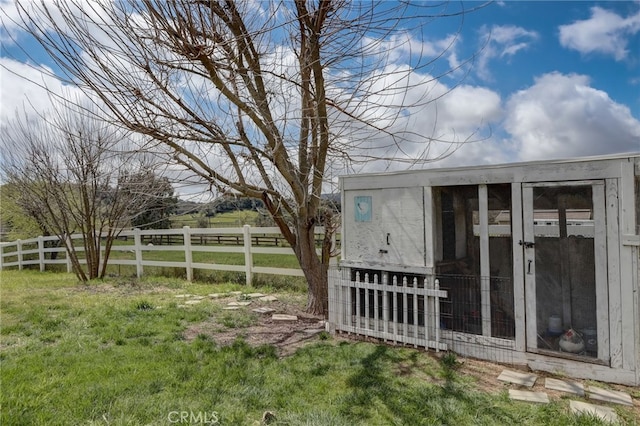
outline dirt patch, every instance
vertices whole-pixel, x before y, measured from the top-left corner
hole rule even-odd
[[[258,300],[252,300],[250,305],[240,306],[233,310],[225,310],[201,323],[191,325],[184,333],[185,339],[189,341],[202,334],[207,335],[220,346],[229,345],[238,338],[243,338],[250,346],[271,345],[276,347],[280,356],[286,356],[291,354],[325,330],[325,323],[323,317],[310,315],[301,309],[300,300],[294,299],[290,301],[280,301],[262,302]],[[278,321],[273,319],[274,314],[296,315],[297,321]],[[214,302],[228,308],[228,304],[237,300],[232,297],[218,299]],[[259,308],[268,308],[274,311],[266,313],[258,313],[253,310]]]
[[[163,293],[170,293],[175,292],[175,289],[160,285],[155,285],[139,284],[133,281],[132,282],[124,281],[113,284],[107,283],[85,283],[69,288],[68,291],[75,293],[103,294],[126,295],[154,294]]]

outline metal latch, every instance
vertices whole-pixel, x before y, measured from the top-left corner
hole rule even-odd
[[[520,240],[519,243],[519,245],[524,246],[526,248],[533,248],[535,245],[535,243],[533,242],[524,241]]]

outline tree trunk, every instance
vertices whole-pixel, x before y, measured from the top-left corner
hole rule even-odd
[[[328,261],[324,264],[316,251],[315,243],[314,226],[305,226],[299,229],[297,245],[294,250],[301,266],[308,284],[308,293],[307,312],[317,315],[327,316],[328,312]]]

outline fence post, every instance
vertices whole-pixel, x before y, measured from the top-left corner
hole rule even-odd
[[[141,231],[139,228],[134,228],[134,247],[136,267],[136,275],[139,280],[142,277],[143,273],[142,246]]]
[[[18,239],[16,242],[17,255],[19,271],[23,269],[22,248],[22,240]]]
[[[191,248],[191,243],[190,226],[183,226],[184,235],[184,244],[186,269],[187,281],[193,281],[192,255]]]
[[[250,225],[244,225],[243,228],[244,251],[245,263],[245,270],[246,284],[251,286],[252,282],[252,267],[253,265],[251,249],[251,238]]]
[[[45,263],[44,242],[44,237],[42,236],[38,236],[38,252],[39,260],[40,272],[44,272],[45,270]]]

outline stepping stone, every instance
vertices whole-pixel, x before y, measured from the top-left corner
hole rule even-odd
[[[224,294],[218,293],[211,293],[213,294],[208,294],[209,297],[215,299],[217,299],[225,296]]]
[[[229,301],[228,306],[247,306],[251,304],[253,302],[249,301],[240,301],[236,302],[230,302]]]
[[[202,300],[206,298],[203,296],[193,296],[192,299],[197,300]]]
[[[613,403],[630,406],[633,406],[632,398],[629,394],[624,392],[618,391],[607,390],[600,388],[590,386],[588,389],[589,393],[588,395],[589,399],[599,400],[600,401]]]
[[[618,417],[614,410],[610,407],[600,406],[578,401],[570,401],[570,406],[571,412],[578,415],[581,414],[586,414],[598,417],[602,420],[612,423],[618,423]]]
[[[260,301],[269,302],[277,301],[278,299],[274,296],[270,296],[270,295],[268,296],[264,296],[259,298]]]
[[[513,383],[531,388],[535,383],[537,376],[533,374],[523,373],[507,370],[503,370],[501,374],[499,375],[498,380],[505,382]]]
[[[549,378],[545,378],[545,387],[549,389],[565,392],[580,396],[585,396],[584,387],[582,384],[575,382],[569,382],[557,379]]]
[[[266,314],[275,312],[275,309],[270,308],[266,307],[261,307],[251,310],[254,312],[262,314]]]
[[[240,295],[243,293],[240,291],[232,291],[227,294],[231,295]]]
[[[281,314],[275,314],[272,316],[272,320],[277,321],[296,321],[298,320],[297,316],[293,315]]]
[[[305,329],[304,328],[303,333],[311,335],[315,335],[320,333],[324,331],[323,329]]]
[[[185,305],[192,305],[201,303],[201,300],[189,300],[184,302]]]
[[[241,308],[237,306],[226,306],[228,307],[224,307],[223,310],[238,310]]]
[[[549,403],[549,399],[548,395],[544,392],[537,392],[527,391],[521,390],[509,389],[509,399],[529,402],[542,403],[544,404]]]
[[[174,296],[176,298],[187,298],[193,296],[189,294],[179,294]]]
[[[265,295],[261,293],[249,293],[251,294],[247,294],[246,297],[253,298],[251,299],[256,298],[264,297]]]

